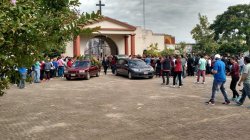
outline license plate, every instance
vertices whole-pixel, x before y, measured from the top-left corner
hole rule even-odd
[[[76,74],[71,74],[71,76],[76,76]]]
[[[148,72],[144,72],[144,74],[148,74]]]

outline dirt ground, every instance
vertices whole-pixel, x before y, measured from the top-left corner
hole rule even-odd
[[[175,139],[196,140],[200,139],[205,140],[211,139],[222,140],[230,139],[231,140],[250,140],[250,109],[246,108],[250,105],[249,99],[246,99],[245,106],[239,107],[233,103],[227,106],[221,104],[223,101],[222,94],[218,93],[216,99],[216,105],[205,105],[204,102],[208,100],[211,94],[211,89],[212,77],[207,77],[206,84],[194,84],[195,77],[186,77],[183,88],[172,88],[161,84],[161,78],[147,79],[140,79],[130,80],[124,77],[119,77],[110,74],[92,78],[89,80],[78,80],[66,81],[65,79],[57,78],[50,81],[39,84],[33,84],[22,90],[14,86],[7,90],[7,94],[0,98],[0,140],[23,140],[27,139],[62,140],[162,140]],[[230,80],[228,76],[227,89],[230,99],[232,94],[228,87]]]

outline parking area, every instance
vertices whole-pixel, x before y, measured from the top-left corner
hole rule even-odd
[[[188,77],[184,79],[184,86],[181,88],[172,88],[161,84],[162,80],[160,78],[146,79],[138,79],[130,80],[124,77],[116,76],[109,73],[108,75],[102,75],[99,77],[94,77],[89,80],[77,80],[67,81],[64,79],[58,78],[39,84],[28,85],[25,89],[21,90],[14,86],[8,90],[6,95],[0,98],[0,140],[33,139],[74,140],[134,140],[185,139],[189,140],[200,139],[218,139],[216,140],[234,139],[249,140],[250,136],[250,110],[246,106],[250,106],[250,102],[247,98],[244,107],[238,107],[233,103],[227,106],[221,104],[223,100],[221,93],[217,94],[215,106],[203,104],[210,98],[211,90],[212,77],[207,77],[206,84],[194,84],[195,77]],[[228,96],[233,96],[228,86],[231,79],[228,76],[227,86]]]

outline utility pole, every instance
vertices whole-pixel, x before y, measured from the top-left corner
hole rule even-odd
[[[143,0],[143,25],[145,31],[146,26],[145,13],[145,0]]]

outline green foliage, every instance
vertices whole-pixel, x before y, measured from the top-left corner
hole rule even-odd
[[[0,90],[1,88],[0,92],[0,96],[2,96],[6,93],[2,90],[4,90],[9,88],[8,82],[9,83],[8,79],[4,78],[0,78]]]
[[[193,51],[201,53],[211,54],[216,52],[218,48],[219,45],[213,40],[214,36],[214,35],[213,31],[208,27],[210,27],[210,23],[208,21],[207,17],[199,14],[199,25],[198,23],[191,32],[193,39],[195,40],[197,45],[193,48]]]
[[[248,49],[247,45],[242,45],[240,48],[238,44],[240,43],[237,42],[233,42],[235,43],[225,43],[221,44],[220,49],[219,47],[218,52],[220,52],[222,54],[229,54],[227,53],[234,55],[238,55],[240,51],[241,52],[244,52],[241,50],[246,50]]]
[[[178,48],[179,46],[178,50],[180,51],[180,54],[184,54],[184,51],[187,45],[186,42],[180,42]]]
[[[149,55],[155,57],[155,56],[159,56],[159,54],[158,43],[154,43],[156,44],[151,44],[148,48],[147,46],[147,50],[144,51],[145,56],[146,55]]]
[[[7,88],[6,82],[7,80],[1,76],[2,75],[6,75],[6,77],[10,77],[12,75],[14,67],[18,67],[23,66],[27,68],[31,67],[35,60],[38,60],[46,55],[51,55],[51,51],[61,53],[64,49],[67,42],[72,40],[74,36],[81,34],[89,34],[99,28],[91,29],[83,29],[82,26],[77,26],[80,24],[84,25],[90,21],[100,17],[100,15],[93,13],[90,14],[86,13],[79,14],[74,8],[79,5],[79,0],[18,0],[15,5],[11,3],[10,0],[2,0],[0,3],[0,68],[0,93],[1,91]]]
[[[238,5],[229,7],[227,11],[226,11],[222,14],[217,16],[215,22],[211,25],[211,29],[213,29],[215,33],[215,35],[214,39],[221,44],[222,44],[220,50],[225,50],[223,51],[229,52],[233,50],[237,51],[238,53],[246,51],[247,49],[250,50],[250,4],[246,4],[242,5]]]
[[[165,48],[164,50],[160,52],[160,55],[162,56],[166,56],[169,55],[167,56],[174,55],[175,51],[176,50],[170,49]]]

